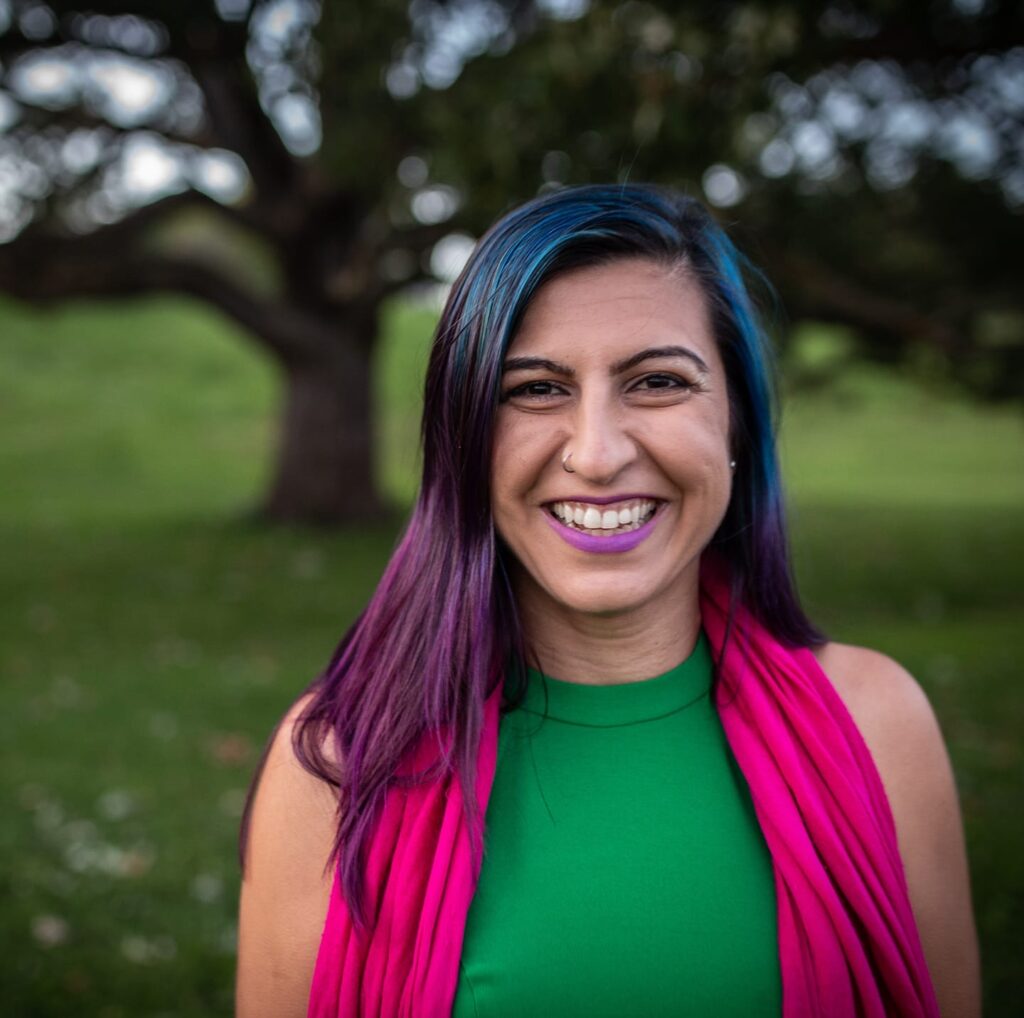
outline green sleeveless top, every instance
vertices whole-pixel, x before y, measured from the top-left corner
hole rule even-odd
[[[703,632],[692,654],[672,671],[648,680],[601,687],[554,679],[530,670],[524,704],[500,718],[497,771],[486,815],[485,854],[480,880],[468,916],[452,1018],[680,1016],[768,1016],[782,1013],[773,869],[742,775],[733,759],[709,694],[713,666]]]

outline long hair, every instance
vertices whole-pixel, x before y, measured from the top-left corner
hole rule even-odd
[[[771,346],[748,286],[748,280],[772,291],[697,200],[665,188],[632,184],[568,188],[548,194],[507,212],[482,238],[452,288],[437,327],[427,373],[422,426],[423,480],[407,526],[367,607],[344,636],[326,669],[309,688],[312,694],[293,731],[294,750],[306,769],[339,788],[339,822],[331,862],[339,867],[341,887],[355,925],[363,931],[376,921],[363,900],[367,845],[389,787],[455,773],[462,787],[470,831],[478,832],[475,769],[485,702],[512,663],[525,661],[527,649],[511,591],[506,550],[494,532],[489,487],[492,441],[503,360],[535,291],[558,272],[639,256],[686,272],[701,285],[727,377],[735,474],[730,504],[712,543],[730,567],[734,600],[741,599],[777,639],[792,646],[812,646],[823,639],[801,610],[789,566],[784,509],[775,446],[775,373]],[[437,739],[436,766],[417,775],[402,771],[403,759],[422,738]],[[479,862],[482,846],[475,832],[473,849]]]

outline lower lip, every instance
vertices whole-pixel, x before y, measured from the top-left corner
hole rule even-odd
[[[586,552],[604,554],[625,552],[633,549],[646,539],[652,532],[656,522],[661,515],[658,510],[642,525],[634,530],[605,537],[598,537],[567,526],[546,510],[543,510],[545,518],[559,536],[576,549]]]

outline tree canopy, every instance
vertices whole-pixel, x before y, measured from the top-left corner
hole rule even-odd
[[[95,0],[87,4],[0,0],[0,290],[30,301],[171,291],[198,296],[234,318],[281,368],[286,393],[276,474],[262,511],[275,518],[330,521],[376,513],[368,378],[381,301],[411,283],[454,273],[471,242],[499,212],[543,189],[596,180],[650,180],[676,185],[706,199],[780,290],[789,316],[851,325],[858,355],[946,371],[970,390],[994,399],[1024,394],[1024,322],[1018,260],[1024,195],[1024,11],[1006,0],[832,0],[738,0],[713,4],[588,0],[377,0],[373,4],[308,0]],[[248,270],[242,251],[254,252],[260,271]]]

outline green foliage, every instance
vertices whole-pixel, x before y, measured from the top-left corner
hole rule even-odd
[[[834,7],[786,2],[685,5],[591,0],[577,18],[558,20],[516,4],[523,16],[470,53],[450,84],[431,80],[431,62],[452,49],[440,26],[459,20],[440,12],[461,6],[424,1],[409,22],[398,0],[357,21],[330,4],[315,33],[326,58],[318,82],[326,142],[321,156],[332,177],[366,195],[374,193],[395,224],[410,224],[415,190],[378,171],[411,155],[424,161],[428,184],[449,188],[459,201],[452,226],[479,235],[499,213],[547,188],[593,182],[654,181],[714,200],[705,174],[722,165],[741,182],[734,198],[719,203],[723,220],[740,223],[742,239],[779,288],[793,317],[846,323],[857,330],[856,357],[943,373],[964,389],[995,399],[1019,398],[1024,389],[1024,324],[1015,254],[1021,243],[1021,206],[1007,197],[1016,147],[1009,117],[992,113],[1000,105],[981,88],[1006,56],[1006,81],[1017,61],[1006,49],[1022,28],[1008,4],[988,4],[983,15],[953,5],[877,3]],[[957,169],[942,127],[969,115],[994,127],[975,130],[972,143],[980,153],[987,142],[1004,153],[987,171]],[[856,124],[840,127],[824,110],[838,98],[857,111]],[[762,157],[771,143],[789,153],[790,170],[766,170]],[[393,96],[378,85],[400,67],[409,91]],[[985,343],[986,318],[994,312],[1003,317],[1000,344]],[[813,157],[797,137],[810,128],[829,156]]]
[[[0,847],[0,971],[5,1013],[38,1016],[220,1015],[230,1013],[238,875],[233,843],[245,788],[264,738],[284,709],[324,664],[343,630],[371,590],[395,537],[392,527],[340,532],[249,528],[238,519],[262,484],[275,374],[247,351],[234,330],[193,305],[159,302],[34,314],[10,305],[0,308],[0,533],[5,559],[0,579]],[[796,392],[784,416],[782,439],[794,513],[798,570],[810,609],[836,639],[873,645],[903,661],[926,687],[943,725],[962,790],[991,1016],[1014,1015],[1022,990],[1016,944],[1024,913],[1024,825],[1019,808],[1024,692],[1018,681],[1024,550],[1024,446],[1019,419],[861,368],[840,371],[833,386]],[[385,486],[406,505],[413,490],[418,391],[433,314],[400,304],[389,309],[377,375]]]

